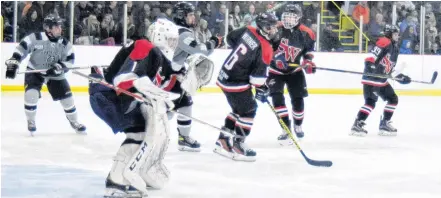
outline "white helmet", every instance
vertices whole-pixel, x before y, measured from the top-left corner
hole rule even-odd
[[[160,18],[150,25],[147,31],[147,37],[155,46],[159,48],[166,58],[172,61],[175,50],[178,44],[179,32],[179,30],[177,26],[172,22],[166,19]]]

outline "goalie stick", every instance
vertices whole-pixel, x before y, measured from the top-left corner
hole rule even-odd
[[[274,107],[267,101],[268,102],[266,102],[271,109],[277,118],[279,123],[281,126],[283,128],[294,143],[304,158],[307,162],[309,164],[313,166],[326,167],[330,167],[333,165],[332,161],[325,160],[323,161],[319,160],[315,160],[308,158],[301,148],[300,146],[295,139],[291,131],[286,125],[283,121],[282,119],[277,113]]]
[[[139,95],[133,93],[124,89],[122,89],[111,84],[105,81],[104,79],[92,77],[88,75],[82,73],[75,70],[71,72],[80,76],[88,79],[91,81],[95,82],[112,89],[119,93],[123,93],[136,99],[142,101],[147,104],[151,105],[147,99]],[[193,120],[201,124],[212,128],[222,132],[231,134],[232,133],[228,131],[215,126],[199,119],[187,115],[174,110],[171,110],[171,112],[184,116]]]
[[[79,66],[75,67],[63,68],[64,71],[70,70],[85,69],[89,69],[93,67],[101,67],[99,68],[110,67],[107,65],[103,65],[101,66]],[[27,70],[22,72],[18,72],[18,74],[34,73],[38,73],[45,72],[49,69],[40,69],[38,70]]]

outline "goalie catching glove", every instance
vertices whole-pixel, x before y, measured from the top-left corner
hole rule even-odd
[[[181,88],[187,93],[192,96],[196,93],[197,89],[201,88],[209,83],[212,77],[214,68],[214,63],[206,56],[202,54],[192,54],[187,58],[185,62],[186,70],[183,75],[178,75],[178,79],[181,83]]]

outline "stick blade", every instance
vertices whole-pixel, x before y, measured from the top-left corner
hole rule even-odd
[[[438,74],[438,73],[436,70],[433,74],[431,81],[431,84],[434,84],[437,78]]]
[[[313,165],[311,166],[324,167],[331,167],[333,165],[332,161],[326,160],[313,160],[307,157],[301,149],[300,151],[301,153],[303,157],[304,157],[308,164]]]

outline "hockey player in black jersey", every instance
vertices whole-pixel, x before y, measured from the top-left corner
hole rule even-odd
[[[173,100],[180,94],[171,94],[170,90],[176,78],[181,78],[182,85],[195,84],[181,87],[187,92],[194,92],[200,86],[209,82],[214,65],[206,56],[199,54],[191,55],[185,62],[189,69],[184,76],[172,69],[171,63],[178,41],[178,29],[171,21],[159,19],[148,28],[147,36],[149,40],[141,39],[122,49],[117,55],[110,68],[104,77],[94,71],[91,75],[98,78],[104,78],[112,83],[115,87],[139,94],[148,100],[149,104],[143,103],[100,84],[91,82],[89,86],[90,103],[95,114],[108,124],[115,133],[124,132],[126,137],[114,159],[114,163],[106,181],[105,198],[135,197],[147,197],[147,187],[162,188],[169,178],[169,173],[163,162],[164,156],[168,147],[169,139],[169,126],[167,112],[174,107]],[[190,87],[195,89],[186,89]]]
[[[387,102],[379,127],[379,135],[384,136],[396,136],[398,130],[391,125],[391,119],[398,103],[398,98],[392,86],[388,82],[386,78],[380,78],[363,75],[362,80],[365,103],[359,111],[356,119],[352,127],[350,135],[359,136],[365,136],[368,132],[364,128],[366,120],[373,109],[374,109],[379,96],[380,97]],[[398,43],[399,37],[399,28],[394,25],[386,25],[384,31],[384,37],[381,37],[377,40],[376,45],[371,51],[371,56],[365,59],[365,66],[364,73],[372,73],[382,75],[391,75],[398,79],[397,81],[402,84],[408,84],[411,82],[411,78],[403,74],[395,68],[399,53],[399,47]]]
[[[220,133],[214,152],[234,160],[247,161],[255,161],[256,152],[245,145],[245,139],[250,133],[257,108],[256,98],[262,102],[267,102],[268,88],[265,83],[267,76],[267,68],[272,59],[273,53],[272,47],[270,42],[277,33],[277,19],[272,13],[262,13],[257,16],[256,21],[257,28],[249,27],[244,27],[230,32],[227,36],[227,44],[233,48],[231,53],[225,61],[218,76],[217,83],[224,93],[232,111],[225,119],[225,123],[223,127],[226,131],[231,131],[231,134]],[[254,86],[257,94],[253,97],[252,86]],[[234,137],[230,136],[234,133]]]
[[[310,52],[314,51],[315,35],[312,30],[300,23],[302,12],[300,6],[296,4],[287,4],[282,14],[281,19],[283,26],[280,30],[276,41],[273,46],[275,52],[275,56],[270,66],[267,83],[270,89],[270,94],[274,106],[277,112],[287,126],[291,128],[291,124],[289,116],[289,111],[285,104],[284,89],[286,84],[290,96],[291,102],[293,108],[292,115],[294,122],[294,132],[298,138],[303,138],[304,132],[301,127],[304,116],[304,97],[308,97],[307,86],[304,71],[309,74],[315,73],[315,65],[313,61],[314,55]],[[280,144],[293,144],[285,131],[278,138]]]

